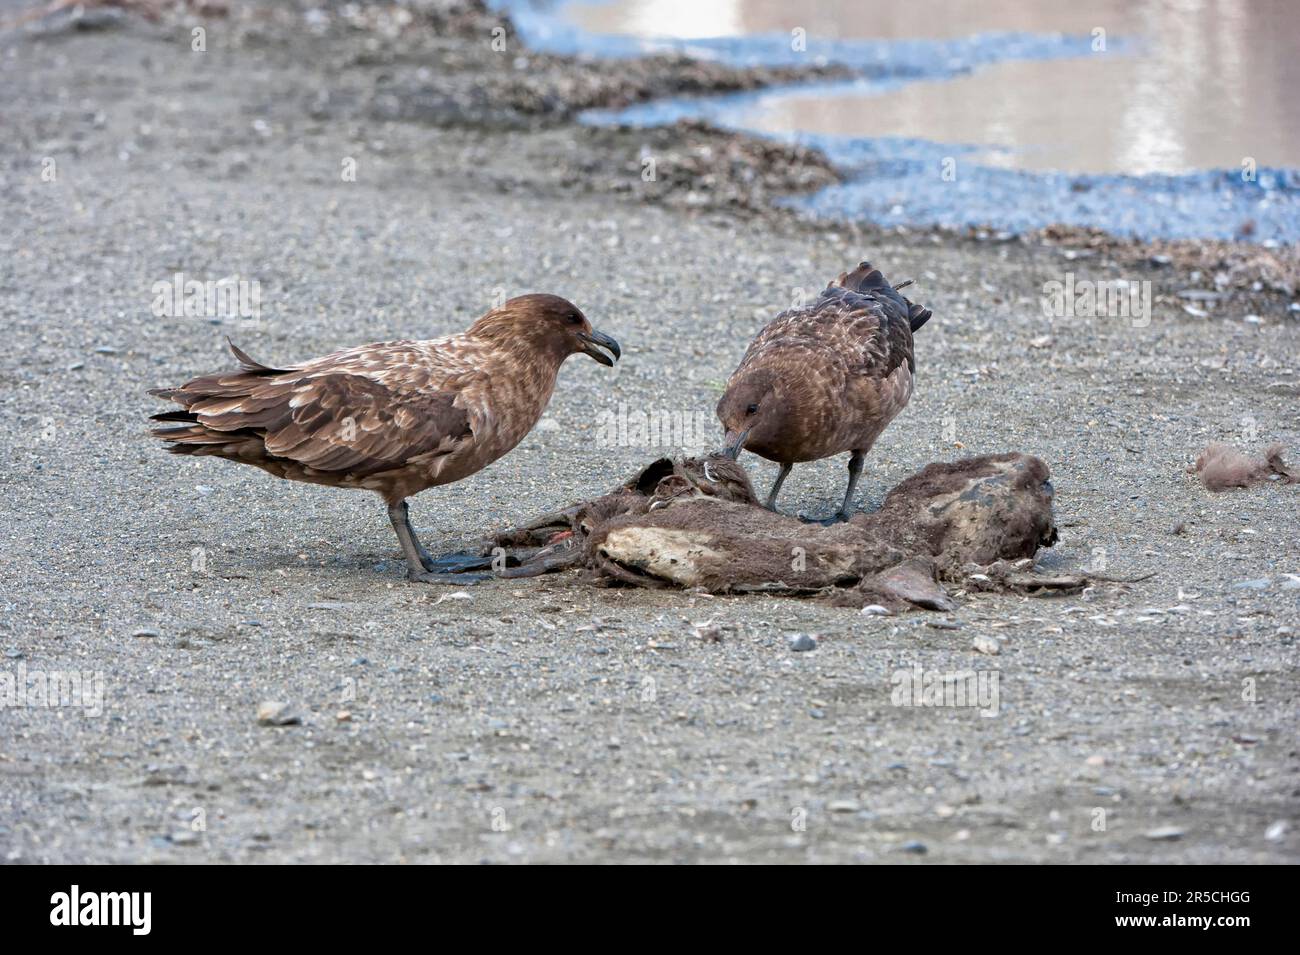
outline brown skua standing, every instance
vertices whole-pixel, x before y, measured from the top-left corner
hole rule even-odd
[[[449,572],[419,542],[410,523],[407,498],[424,490],[462,480],[510,452],[537,423],[553,391],[561,363],[580,352],[609,367],[622,355],[616,340],[593,329],[579,308],[557,295],[533,294],[514,298],[485,314],[463,333],[435,340],[382,342],[347,349],[288,368],[271,368],[255,361],[231,344],[241,369],[203,376],[180,386],[149,392],[180,405],[182,409],[152,416],[163,425],[152,430],[176,454],[216,456],[258,467],[280,478],[374,492],[382,497],[406,559],[410,580],[435,583],[467,583],[480,578]]]

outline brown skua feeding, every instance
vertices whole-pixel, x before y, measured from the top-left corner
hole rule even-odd
[[[887,425],[906,406],[912,394],[915,369],[913,334],[932,316],[929,310],[906,299],[866,261],[828,286],[812,304],[784,311],[757,335],[730,380],[716,410],[726,432],[726,450],[735,457],[743,448],[781,465],[766,504],[774,510],[779,491],[794,464],[850,452],[849,479],[843,502],[833,520],[847,520],[864,458]]]

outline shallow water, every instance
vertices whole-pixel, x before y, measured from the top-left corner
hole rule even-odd
[[[632,56],[668,50],[735,63],[841,62],[860,70],[860,81],[648,104],[589,117],[590,121],[647,124],[701,116],[721,126],[810,143],[827,150],[855,179],[799,204],[815,215],[863,217],[888,223],[980,224],[1013,231],[1054,222],[1098,226],[1126,234],[1295,241],[1300,232],[1300,129],[1300,4],[1281,0],[1089,0],[1069,4],[998,0],[977,4],[938,0],[911,0],[903,5],[875,0],[811,0],[796,5],[768,0],[627,0],[548,3],[503,0],[530,43],[551,49],[605,56]],[[791,37],[795,29],[805,30],[801,51]]]
[[[845,136],[933,137],[937,128],[946,141],[1001,147],[981,160],[1009,167],[1079,172],[1170,173],[1237,166],[1247,156],[1261,165],[1300,167],[1300,2],[1115,1],[1063,3],[998,2],[815,0],[798,4],[759,0],[725,0],[709,3],[680,0],[620,0],[610,3],[573,2],[559,7],[559,16],[592,33],[693,38],[788,34],[802,26],[814,56],[821,37],[854,40],[945,40],[991,32],[1056,33],[1088,37],[1087,53],[1055,61],[1003,62],[958,78],[828,95],[789,94],[764,98],[736,117],[739,124],[766,132],[804,131]],[[1105,29],[1104,50],[1093,51],[1094,29]],[[1140,45],[1116,50],[1116,41],[1140,37]]]

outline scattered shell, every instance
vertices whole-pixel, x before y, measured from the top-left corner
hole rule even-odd
[[[257,720],[260,725],[269,726],[275,726],[296,725],[301,723],[301,718],[293,712],[288,703],[276,701],[267,701],[260,704],[257,709]]]
[[[450,600],[464,601],[469,600],[473,600],[473,596],[465,591],[455,591],[441,596],[435,601],[435,605],[440,604],[445,601]]]
[[[1183,829],[1176,827],[1168,826],[1170,827],[1161,827],[1144,832],[1144,837],[1150,840],[1157,841],[1175,841],[1181,839],[1185,833]]]

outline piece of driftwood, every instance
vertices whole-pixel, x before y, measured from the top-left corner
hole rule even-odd
[[[931,464],[890,491],[879,510],[830,527],[807,523],[760,506],[742,466],[725,456],[657,460],[607,494],[498,533],[482,544],[480,555],[493,557],[499,575],[518,578],[570,567],[584,568],[591,582],[607,586],[678,587],[722,594],[821,595],[843,606],[880,605],[893,610],[913,607],[950,611],[954,606],[941,581],[964,582],[975,568],[1015,565],[1013,576],[988,576],[989,588],[1030,591],[1069,590],[1087,578],[1042,577],[1032,572],[1032,557],[1057,540],[1048,468],[1040,459],[1016,452]]]

